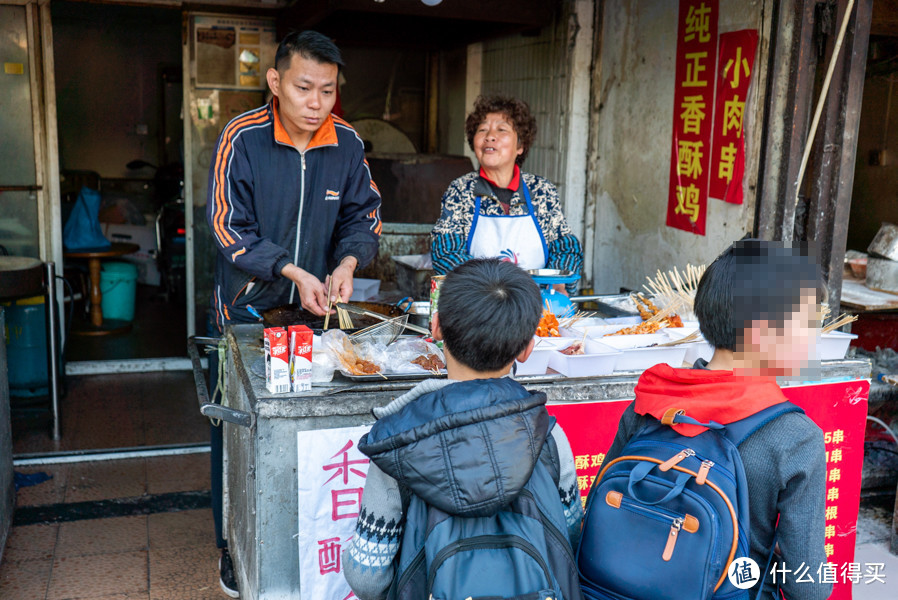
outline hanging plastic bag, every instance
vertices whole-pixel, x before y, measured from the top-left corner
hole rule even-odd
[[[85,186],[82,187],[68,220],[65,225],[63,235],[63,240],[65,248],[70,251],[85,250],[108,250],[111,245],[102,232],[99,221],[99,211],[101,198],[100,193]]]

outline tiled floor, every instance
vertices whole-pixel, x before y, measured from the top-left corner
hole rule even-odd
[[[62,440],[55,442],[49,438],[47,425],[18,419],[15,409],[13,415],[13,433],[14,455],[37,453],[181,444],[209,443],[208,421],[199,413],[192,372],[186,371],[168,372],[81,376],[66,378],[67,392],[60,402]]]
[[[224,598],[218,587],[217,570],[218,551],[215,547],[210,508],[130,516],[79,520],[50,524],[21,525],[12,528],[0,566],[0,598],[14,600],[113,600],[137,598],[145,600],[199,600]],[[209,457],[207,453],[165,457],[21,468],[16,470],[28,473],[41,471],[53,475],[53,479],[38,485],[19,489],[16,507],[119,498],[209,489]]]

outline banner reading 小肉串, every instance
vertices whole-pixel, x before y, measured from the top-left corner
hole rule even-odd
[[[743,198],[742,184],[745,164],[744,115],[758,38],[757,30],[743,30],[720,34],[720,40],[717,85],[710,172],[709,197],[724,200],[729,203],[742,204]]]

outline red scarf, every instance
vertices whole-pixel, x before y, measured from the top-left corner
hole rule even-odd
[[[640,378],[635,389],[636,400],[634,410],[639,414],[652,416],[660,420],[670,408],[683,409],[686,415],[702,422],[715,421],[722,424],[728,424],[745,418],[773,405],[787,401],[773,377],[734,375],[732,371],[697,369],[675,369],[666,364],[660,364],[646,370]],[[704,427],[686,424],[678,424],[673,426],[677,432],[688,437],[693,437],[705,431]]]

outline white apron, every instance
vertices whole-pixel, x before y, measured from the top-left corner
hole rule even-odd
[[[527,186],[522,176],[520,180],[528,211],[528,215],[510,216],[512,215],[492,216],[481,215],[481,196],[476,196],[472,225],[467,240],[467,253],[476,258],[497,258],[516,264],[524,269],[540,269],[545,267],[548,253],[545,238],[537,221]]]

